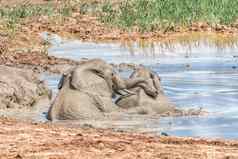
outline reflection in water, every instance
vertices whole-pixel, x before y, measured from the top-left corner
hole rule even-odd
[[[182,108],[195,107],[195,108],[202,107],[212,113],[207,117],[197,117],[159,118],[139,116],[134,118],[129,117],[119,121],[93,121],[93,126],[104,127],[112,127],[118,129],[129,130],[133,130],[158,133],[164,131],[170,135],[187,136],[219,137],[232,138],[238,138],[237,130],[238,128],[238,78],[238,52],[237,43],[231,40],[230,45],[222,45],[217,42],[211,42],[205,38],[188,44],[186,37],[182,42],[171,45],[170,43],[128,43],[124,44],[102,43],[97,44],[93,43],[88,43],[77,41],[67,41],[57,46],[54,46],[49,49],[50,54],[53,55],[75,59],[86,58],[94,58],[98,57],[114,63],[127,62],[138,63],[143,64],[157,72],[161,76],[163,85],[166,93],[172,101]],[[52,88],[56,88],[57,80],[47,75],[47,79],[51,84]],[[122,76],[129,76],[128,72],[123,72]]]
[[[193,33],[192,35],[185,34],[185,35],[174,38],[168,39],[165,40],[160,42],[156,41],[141,40],[135,43],[134,41],[125,41],[120,45],[124,48],[128,49],[131,55],[142,55],[148,57],[166,56],[168,53],[172,56],[178,56],[178,52],[180,57],[182,55],[185,57],[193,57],[194,54],[198,55],[202,54],[207,56],[211,56],[211,53],[217,56],[220,54],[224,55],[224,53],[226,53],[230,54],[233,49],[237,49],[238,45],[237,40],[238,42],[238,38],[235,36],[227,36],[214,34],[210,35],[204,36],[204,34],[197,33]],[[200,54],[196,54],[200,51],[203,47],[205,51],[208,47],[210,48],[206,51],[200,52]]]
[[[86,58],[97,58],[99,57],[108,61],[109,62],[119,63],[122,62],[128,62],[148,64],[175,62],[175,59],[171,60],[171,57],[176,57],[176,64],[180,59],[184,60],[184,58],[189,58],[193,60],[199,60],[196,58],[202,58],[225,57],[229,58],[237,56],[238,45],[237,41],[238,39],[234,37],[232,38],[217,38],[217,36],[206,38],[198,35],[194,36],[185,36],[175,40],[174,39],[163,41],[165,42],[143,41],[136,42],[134,41],[125,41],[122,43],[101,43],[83,42],[75,40],[71,41],[65,41],[61,39],[55,35],[50,38],[45,38],[47,37],[45,34],[44,38],[51,41],[53,46],[49,49],[50,54],[62,57],[74,59]]]

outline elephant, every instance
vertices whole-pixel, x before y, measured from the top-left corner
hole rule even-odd
[[[104,61],[100,59],[92,59],[86,61],[82,64],[76,66],[63,74],[58,86],[59,91],[50,108],[48,112],[48,120],[69,120],[92,119],[99,119],[105,116],[105,113],[111,113],[109,112],[119,111],[120,108],[113,103],[112,99],[113,95],[118,94],[122,94],[122,92],[127,94],[134,93],[127,90],[141,83],[144,83],[143,87],[147,85],[146,79],[140,77],[131,79],[123,79],[114,71],[112,66]],[[148,85],[146,91],[153,96],[157,96],[157,90],[151,88],[150,90]]]
[[[164,93],[163,89],[160,82],[160,77],[154,72],[143,66],[138,66],[134,71],[129,78],[129,79],[140,78],[145,78],[148,84],[147,85],[157,90],[157,95],[155,96],[152,95],[147,92],[144,88],[148,87],[143,83],[139,83],[129,90],[134,93],[129,94],[122,96],[121,96],[116,100],[115,104],[119,106],[121,108],[125,109],[129,112],[127,113],[149,114],[162,114],[170,112],[172,113],[176,112],[177,113],[179,111],[173,103],[168,99]]]

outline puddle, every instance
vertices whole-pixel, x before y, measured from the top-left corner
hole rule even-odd
[[[54,44],[49,50],[49,54],[55,56],[80,60],[80,58],[101,58],[109,62],[118,63],[124,62],[142,64],[150,68],[159,74],[162,79],[162,84],[166,93],[172,101],[182,108],[187,108],[191,107],[196,108],[202,107],[214,114],[206,117],[182,117],[170,118],[138,117],[125,117],[125,119],[116,121],[85,121],[85,123],[90,123],[97,127],[112,128],[123,130],[128,130],[146,132],[152,132],[157,134],[163,131],[170,135],[185,136],[223,138],[238,138],[238,134],[236,131],[238,128],[238,78],[238,47],[235,45],[219,48],[214,44],[210,44],[205,40],[193,43],[189,44],[183,44],[177,43],[171,46],[167,46],[160,43],[155,43],[146,45],[137,43],[124,44],[112,43],[95,43],[76,41],[67,41],[57,40],[61,43]],[[59,78],[46,75],[45,78],[49,83],[51,88],[55,91]],[[128,76],[130,72],[122,72],[122,76]]]

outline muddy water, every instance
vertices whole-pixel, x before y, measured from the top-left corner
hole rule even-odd
[[[202,107],[212,114],[205,117],[178,117],[162,118],[147,116],[126,116],[123,119],[110,121],[88,121],[80,122],[91,124],[96,127],[109,128],[113,128],[121,130],[128,130],[146,132],[152,132],[157,134],[164,132],[170,135],[185,136],[234,138],[238,138],[238,73],[238,49],[236,45],[219,47],[217,45],[209,43],[205,40],[187,44],[176,43],[170,46],[159,43],[131,43],[127,44],[107,43],[89,43],[77,41],[63,41],[58,39],[58,41],[54,41],[54,45],[49,50],[50,54],[60,57],[64,57],[73,59],[88,58],[101,58],[109,62],[117,63],[124,62],[143,64],[155,71],[162,77],[162,84],[166,93],[172,101],[182,108],[197,108]],[[50,87],[55,90],[59,78],[46,75],[45,78],[50,83]],[[123,76],[127,76],[131,73],[128,70],[121,73]]]

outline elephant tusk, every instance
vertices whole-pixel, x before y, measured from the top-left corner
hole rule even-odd
[[[122,90],[117,90],[116,93],[118,93],[118,94],[123,96],[130,95],[135,95],[135,93],[126,89],[120,89]]]
[[[116,94],[123,95],[123,93],[119,90],[118,90],[114,92],[118,93]]]
[[[135,93],[127,89],[122,89],[122,91],[126,93],[131,95],[135,95]]]

